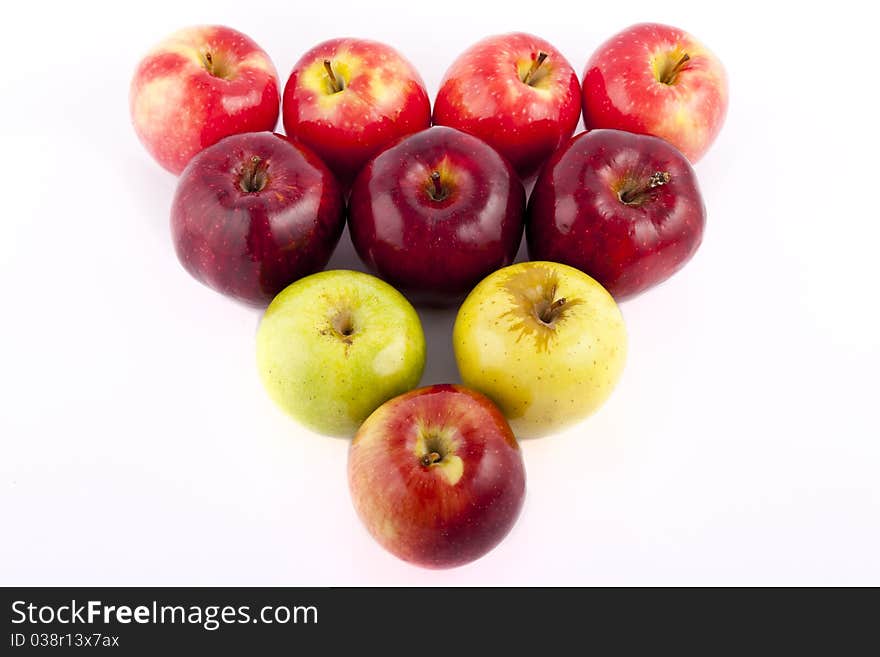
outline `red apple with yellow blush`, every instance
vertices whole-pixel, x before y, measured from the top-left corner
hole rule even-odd
[[[130,109],[135,131],[144,145],[157,162],[172,173],[179,174],[194,155],[223,138],[238,133],[268,131],[275,129],[279,112],[279,88],[276,71],[267,54],[246,35],[225,26],[197,26],[180,30],[161,42],[139,64],[132,80],[130,92]]]
[[[427,568],[447,568],[463,565],[486,554],[507,535],[519,515],[525,495],[525,472],[520,448],[504,416],[488,398],[470,389],[453,385],[435,385],[406,393],[385,403],[366,419],[354,438],[349,451],[348,477],[353,503],[366,528],[383,547],[401,559]]]
[[[693,163],[697,162],[713,143],[723,124],[728,104],[728,88],[725,70],[716,56],[692,35],[678,28],[654,23],[646,23],[633,26],[613,36],[599,47],[590,58],[584,71],[582,107],[586,129],[608,128],[660,137],[674,145]]]
[[[544,39],[525,33],[512,33],[485,38],[462,53],[446,72],[435,102],[433,118],[435,125],[449,126],[477,136],[501,153],[514,167],[520,176],[527,179],[535,175],[547,158],[571,136],[578,122],[580,111],[580,89],[576,73],[562,54]]]
[[[307,145],[323,159],[343,184],[349,184],[360,169],[386,146],[400,137],[427,128],[430,124],[430,101],[421,78],[415,68],[398,52],[386,44],[363,39],[343,38],[326,41],[309,50],[295,65],[284,89],[282,114],[286,133]]]

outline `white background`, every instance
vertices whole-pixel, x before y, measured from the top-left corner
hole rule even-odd
[[[0,327],[0,583],[9,585],[704,584],[880,584],[880,433],[877,426],[880,326],[878,304],[880,226],[876,33],[860,7],[831,2],[829,11],[693,2],[382,2],[154,2],[146,3],[15,3],[5,6],[0,111]],[[462,49],[485,35],[521,28],[554,42],[580,74],[591,51],[613,32],[645,19],[687,28],[716,51],[728,68],[732,99],[725,129],[697,169],[710,216],[704,244],[692,262],[670,282],[622,306],[631,338],[626,374],[609,403],[593,418],[561,435],[523,442],[529,487],[524,512],[509,538],[479,562],[448,572],[424,571],[396,560],[371,540],[352,511],[346,483],[346,441],[312,435],[276,410],[261,388],[254,362],[254,334],[260,313],[239,306],[194,282],[177,263],[169,237],[168,213],[176,179],[151,161],[130,128],[127,103],[129,78],[141,54],[174,29],[193,23],[225,23],[252,36],[273,58],[283,82],[300,54],[322,39],[346,35],[376,38],[398,47],[421,71],[433,98],[445,68]],[[422,312],[430,348],[424,383],[457,380],[449,338],[454,312]],[[330,267],[357,266],[346,233]]]

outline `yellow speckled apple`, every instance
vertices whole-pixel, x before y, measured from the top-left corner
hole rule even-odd
[[[595,280],[577,269],[557,263],[536,261],[516,264],[493,273],[478,284],[463,303],[456,318],[453,334],[456,361],[464,384],[482,392],[498,404],[518,436],[533,437],[552,433],[591,414],[607,399],[620,377],[625,363],[627,339],[622,315],[611,295]]]

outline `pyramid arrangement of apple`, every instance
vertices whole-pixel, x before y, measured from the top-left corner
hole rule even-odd
[[[726,74],[717,58],[686,31],[658,24],[638,24],[616,34],[598,48],[586,65],[582,84],[566,59],[548,41],[518,32],[484,39],[460,55],[447,72],[433,106],[418,72],[399,52],[379,42],[347,38],[323,42],[304,54],[291,73],[281,97],[275,66],[254,40],[221,26],[185,28],[165,40],[141,61],[131,85],[131,112],[136,133],[157,162],[180,177],[171,212],[172,237],[181,264],[200,282],[243,303],[267,307],[256,338],[257,365],[268,393],[287,413],[319,433],[351,436],[347,475],[355,508],[371,534],[395,556],[423,566],[441,568],[465,564],[489,552],[511,529],[523,504],[526,477],[517,438],[548,434],[592,414],[610,395],[624,367],[627,333],[616,301],[636,295],[668,278],[689,260],[701,242],[706,213],[691,164],[703,155],[721,128],[727,108]],[[463,385],[435,385],[418,389],[426,358],[425,336],[412,303],[460,304],[451,339]],[[324,271],[347,220],[355,250],[375,276],[354,271]],[[525,231],[531,262],[512,264]],[[286,136],[274,133],[280,105]],[[572,137],[582,112],[588,131]],[[528,203],[523,185],[538,176]]]

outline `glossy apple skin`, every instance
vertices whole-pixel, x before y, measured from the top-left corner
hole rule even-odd
[[[301,145],[295,144],[280,135],[266,132],[230,136],[198,154],[180,176],[172,205],[171,220],[172,237],[179,260],[186,270],[198,280],[219,292],[251,305],[264,306],[279,292],[296,279],[321,270],[327,263],[344,227],[344,202],[341,189],[331,173],[316,155]],[[241,187],[242,179],[254,157],[258,157],[267,175],[265,187],[261,191],[247,192]]]
[[[447,127],[435,127],[406,138],[383,152],[360,173],[353,187],[349,205],[349,223],[351,238],[359,256],[369,268],[416,301],[442,305],[461,300],[472,287],[488,273],[513,261],[522,238],[525,203],[524,188],[511,167],[496,151],[475,137]],[[435,201],[432,173],[440,174],[439,182],[446,197]]]
[[[427,128],[430,124],[430,100],[421,77],[413,66],[395,49],[382,43],[363,39],[344,38],[326,41],[309,50],[295,65],[284,88],[282,115],[286,133],[308,145],[325,161],[344,185],[349,185],[361,168],[386,146],[400,137]],[[330,61],[335,73],[344,83],[343,90],[334,94],[329,87],[329,78],[324,66],[324,60]]]
[[[384,402],[417,386],[424,370],[426,348],[423,330],[417,312],[398,291],[378,278],[362,272],[337,270],[321,272],[300,279],[283,290],[267,308],[257,334],[257,365],[263,383],[272,400],[288,414],[315,431],[323,434],[351,437],[365,419]]]
[[[658,138],[613,130],[595,130],[577,136],[554,156],[537,181],[530,199],[527,238],[530,258],[564,263],[580,269],[596,279],[619,301],[634,296],[665,280],[681,268],[696,252],[701,242],[705,224],[705,208],[694,171],[686,158],[667,142]],[[650,184],[650,177],[657,172],[669,173],[669,181],[648,191],[637,204],[625,204],[620,197],[625,190]]]
[[[728,86],[725,70],[718,58],[691,35],[681,29],[654,23],[646,23],[632,26],[612,37],[595,51],[585,67],[582,94],[583,116],[587,129],[607,128],[657,136],[671,142],[694,164],[704,155],[720,131],[726,115],[728,103]],[[689,58],[669,85],[659,80],[665,66],[678,62],[685,53]]]
[[[476,286],[459,309],[453,329],[453,344],[456,362],[464,385],[479,391],[495,401],[519,437],[540,437],[563,429],[595,412],[608,399],[621,376],[626,359],[627,337],[623,318],[615,301],[601,285],[583,272],[563,264],[537,261],[517,263],[493,273]],[[562,307],[555,317],[542,321],[541,317],[555,302],[561,302]]]
[[[433,117],[434,124],[450,126],[477,136],[493,147],[512,163],[520,176],[527,179],[535,175],[547,158],[572,135],[578,122],[580,110],[580,89],[576,73],[564,56],[545,40],[527,33],[512,33],[485,38],[462,53],[445,74],[435,102]],[[542,73],[533,86],[523,82],[522,77],[541,50],[549,55],[538,70]]]
[[[364,423],[355,436],[349,451],[348,476],[353,503],[359,516],[373,537],[386,549],[403,560],[428,568],[450,568],[468,563],[486,554],[508,534],[521,510],[525,493],[525,471],[520,449],[508,424],[494,404],[481,394],[463,387],[445,384],[418,389],[392,399],[374,412]],[[442,435],[441,443],[448,449],[439,462],[426,466],[422,458],[431,449],[430,436]]]
[[[179,174],[194,155],[223,138],[233,134],[274,130],[278,120],[280,95],[276,70],[268,56],[253,40],[238,31],[222,26],[197,26],[180,30],[161,42],[138,65],[130,87],[130,108],[133,124],[138,137],[157,162],[174,174]],[[215,75],[206,59],[209,54],[212,59]]]

